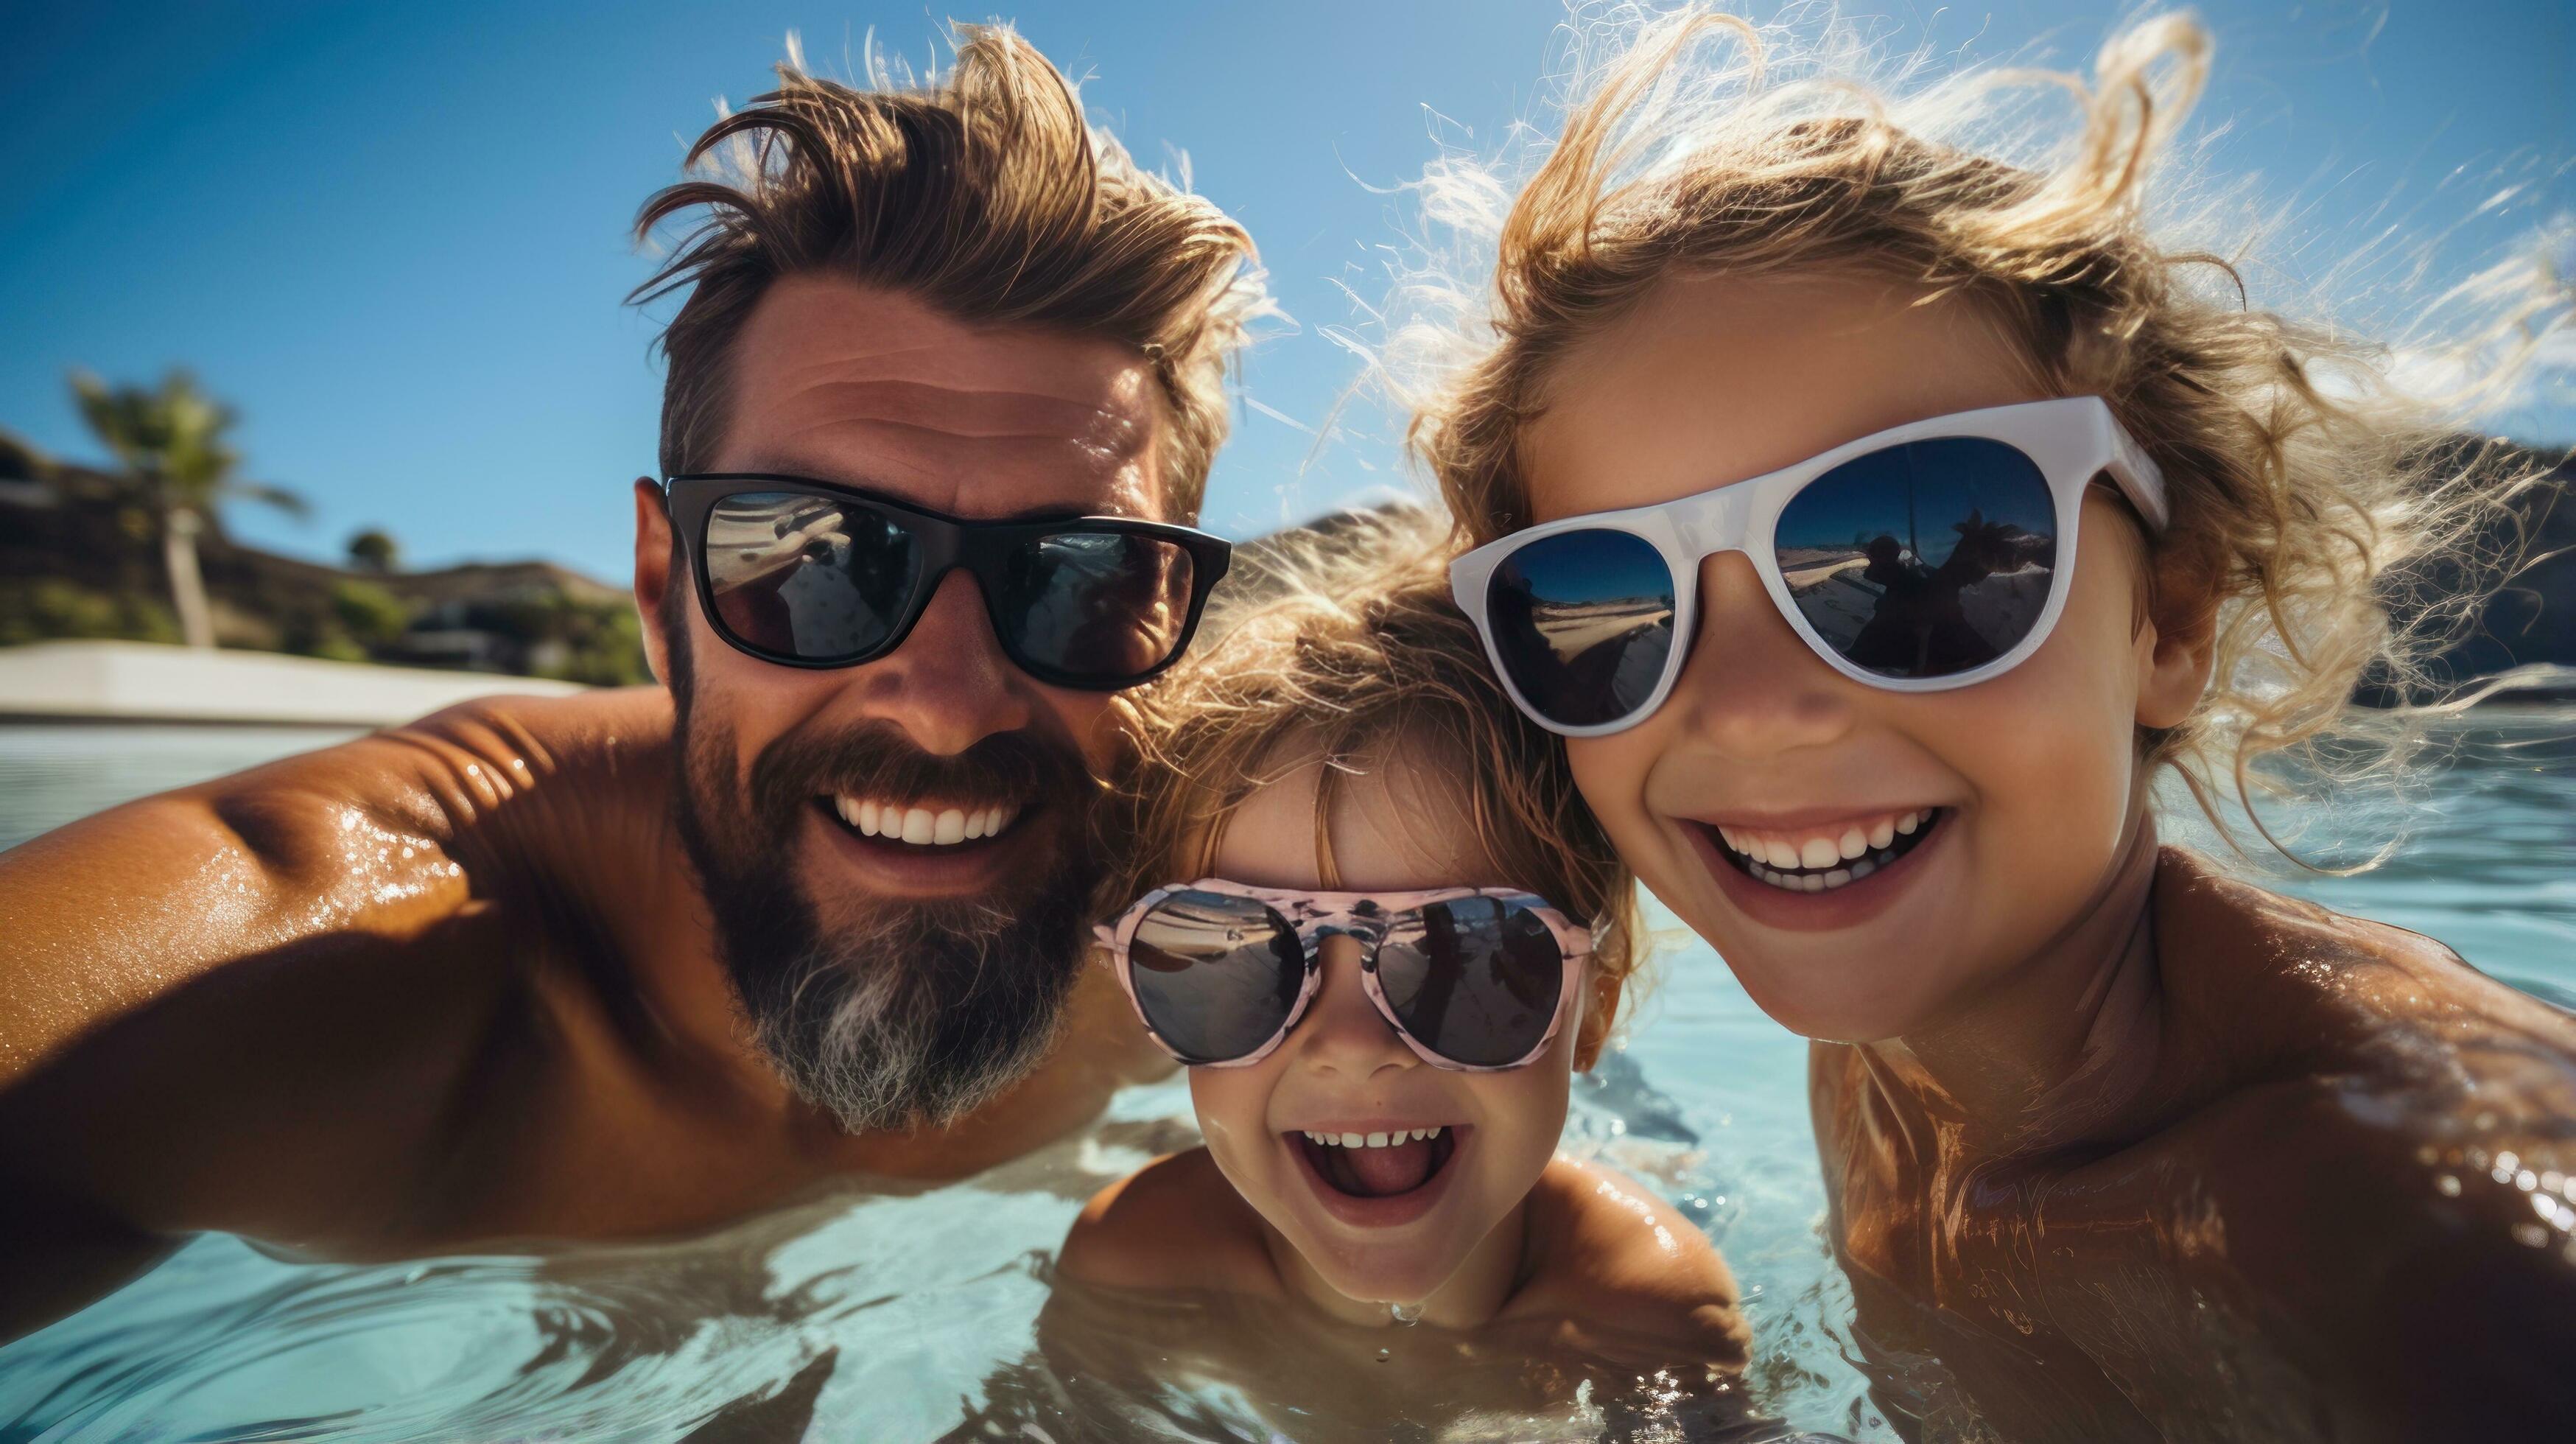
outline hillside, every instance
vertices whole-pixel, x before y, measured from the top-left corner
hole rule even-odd
[[[417,572],[351,570],[283,556],[238,543],[211,520],[197,542],[219,646],[335,659],[463,669],[610,685],[647,680],[639,627],[626,591],[547,562],[481,563]],[[179,640],[154,516],[129,502],[117,478],[90,469],[41,460],[21,447],[0,445],[0,645],[63,639]]]

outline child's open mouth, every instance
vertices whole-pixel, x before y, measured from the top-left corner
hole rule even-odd
[[[1448,1166],[1461,1145],[1465,1129],[1455,1124],[1364,1132],[1292,1131],[1282,1135],[1285,1145],[1298,1157],[1326,1208],[1346,1222],[1367,1226],[1388,1226],[1420,1216],[1435,1202]]]
[[[1786,839],[1729,827],[1707,826],[1720,856],[1742,873],[1779,891],[1814,893],[1834,891],[1863,880],[1909,854],[1929,838],[1950,813],[1948,808],[1923,808],[1897,813],[1849,828],[1837,838]]]

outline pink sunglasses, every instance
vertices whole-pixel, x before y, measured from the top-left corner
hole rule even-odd
[[[1214,878],[1151,891],[1095,932],[1150,1036],[1179,1062],[1204,1067],[1249,1066],[1272,1054],[1305,1013],[1320,986],[1322,941],[1347,936],[1362,947],[1362,986],[1369,1000],[1413,1053],[1432,1066],[1461,1071],[1503,1071],[1536,1062],[1559,1032],[1592,951],[1591,933],[1541,898],[1506,888],[1458,888],[1386,894],[1260,888]]]

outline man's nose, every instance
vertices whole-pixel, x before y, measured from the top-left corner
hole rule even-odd
[[[1752,761],[1837,739],[1854,725],[1857,684],[1842,676],[1809,648],[1774,604],[1749,558],[1727,551],[1702,562],[1696,635],[1668,706],[1681,708],[1683,727],[1729,760]]]
[[[960,568],[941,579],[928,606],[901,645],[889,655],[853,671],[859,705],[870,718],[894,721],[924,752],[953,756],[986,737],[1027,727],[1034,717],[1031,683],[1001,652],[974,576]]]
[[[1385,1069],[1417,1066],[1419,1061],[1365,994],[1362,945],[1345,935],[1325,938],[1318,953],[1321,970],[1318,992],[1300,1026],[1300,1063],[1314,1070],[1363,1081]]]

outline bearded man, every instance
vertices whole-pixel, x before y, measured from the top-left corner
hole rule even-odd
[[[1225,543],[1188,528],[1227,422],[1222,372],[1263,298],[1247,235],[1211,204],[1144,173],[1087,123],[1065,78],[1012,32],[966,28],[951,72],[922,89],[859,91],[783,69],[783,86],[699,138],[688,178],[644,206],[638,235],[695,218],[643,297],[687,292],[667,332],[660,478],[635,483],[635,592],[660,688],[474,703],[386,733],[109,811],[0,856],[0,1335],[57,1315],[148,1264],[181,1232],[216,1228],[339,1257],[401,1256],[505,1237],[625,1237],[704,1227],[842,1174],[959,1177],[1076,1127],[1150,1057],[1105,972],[1081,969],[1088,898],[1118,840],[1097,837],[1092,805],[1123,751],[1115,697],[1177,658],[1228,558]]]

